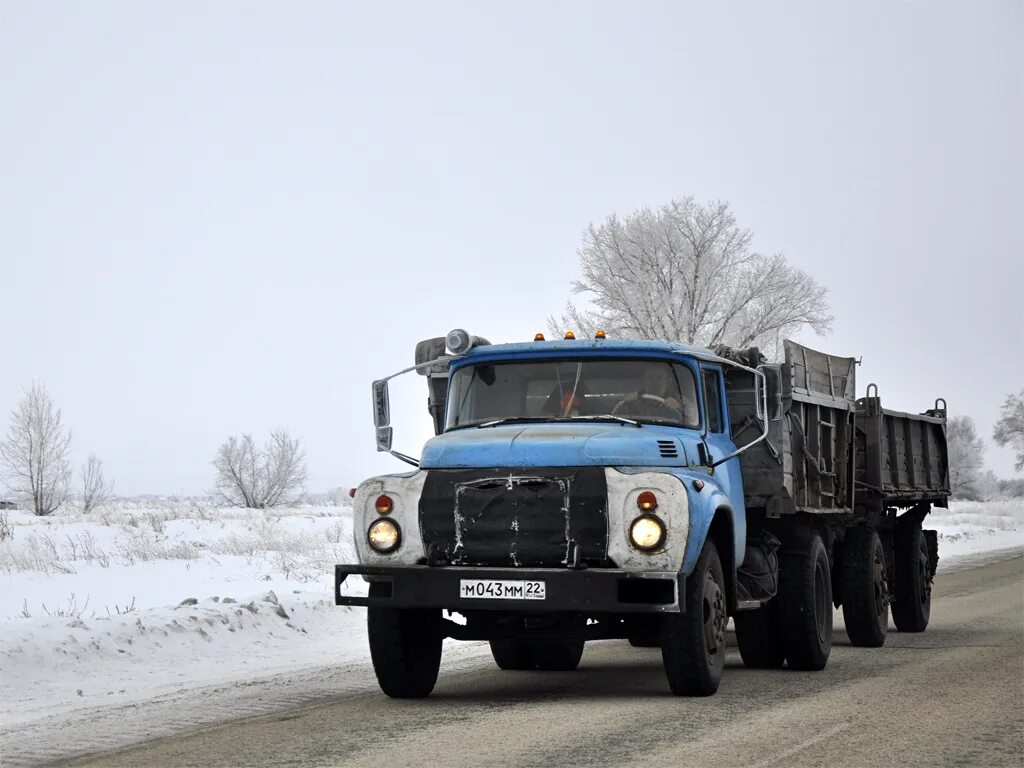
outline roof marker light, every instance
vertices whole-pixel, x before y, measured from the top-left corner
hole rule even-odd
[[[601,330],[597,330],[595,333],[595,339],[605,339],[606,335],[605,331]]]
[[[542,333],[536,333],[534,337],[534,341],[544,341],[545,339],[544,334]]]
[[[574,340],[575,336],[574,332],[570,330],[571,331],[566,331],[565,336],[564,334],[564,339],[569,340]]]

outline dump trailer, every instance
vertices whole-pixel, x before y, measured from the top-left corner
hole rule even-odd
[[[900,631],[922,632],[928,624],[932,583],[938,558],[936,534],[921,527],[932,506],[947,507],[949,480],[945,430],[947,404],[941,399],[921,415],[883,409],[876,384],[869,384],[866,398],[855,398],[856,360],[820,353],[791,341],[784,341],[784,361],[779,368],[780,389],[774,394],[782,418],[769,424],[767,439],[748,450],[740,461],[747,517],[747,556],[736,582],[750,604],[785,588],[769,576],[777,562],[765,563],[777,541],[778,571],[783,582],[806,567],[807,537],[818,537],[826,559],[815,566],[830,583],[833,605],[842,607],[846,632],[854,646],[882,646],[887,632],[890,606],[895,625]],[[781,666],[786,650],[782,634],[774,630],[776,622],[793,620],[783,613],[784,600],[773,600],[751,611],[735,614],[737,641],[746,664],[757,667]],[[745,377],[730,372],[727,390],[734,435],[756,423],[753,393]],[[814,630],[827,634],[832,617],[822,615]],[[822,643],[808,663],[823,664],[826,651]]]
[[[819,670],[826,665],[832,645],[833,608],[842,608],[847,633],[855,646],[882,646],[888,630],[890,609],[898,631],[925,630],[937,557],[936,537],[921,525],[933,505],[945,506],[949,493],[944,402],[919,415],[883,409],[875,384],[857,400],[854,359],[829,355],[786,341],[782,363],[767,363],[757,349],[703,348],[668,342],[567,338],[495,345],[461,330],[418,343],[413,366],[372,383],[377,448],[415,467],[414,471],[369,478],[354,491],[353,513],[357,562],[335,566],[335,603],[367,607],[371,658],[383,692],[394,697],[426,697],[437,682],[443,638],[489,641],[495,662],[502,670],[574,670],[588,640],[622,638],[637,646],[659,646],[669,687],[677,695],[710,695],[718,689],[724,667],[726,625],[732,617],[743,662],[750,667]],[[392,448],[388,381],[411,371],[425,376],[435,434],[416,459]],[[355,575],[369,583],[365,596],[345,587]]]

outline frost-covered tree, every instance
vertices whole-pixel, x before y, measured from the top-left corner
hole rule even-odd
[[[102,461],[94,455],[90,455],[80,470],[82,484],[81,511],[86,514],[109,501],[113,491],[113,483],[105,479]]]
[[[780,254],[768,256],[751,251],[752,232],[739,227],[726,202],[701,205],[689,197],[669,202],[657,209],[643,208],[623,218],[611,214],[599,225],[587,226],[578,254],[583,275],[573,283],[573,292],[584,295],[594,307],[589,311],[569,302],[563,315],[548,318],[549,329],[557,336],[569,328],[590,336],[599,328],[617,337],[661,339],[705,346],[723,343],[738,347],[756,345],[772,350],[782,338],[806,326],[823,335],[831,329],[826,289]]]
[[[1016,455],[1015,470],[1024,472],[1024,389],[1017,394],[1012,394],[1008,396],[1002,407],[1000,417],[995,426],[993,436],[994,441],[1001,446],[1011,445]]]
[[[60,409],[56,408],[46,388],[40,383],[33,383],[12,413],[10,429],[6,438],[0,445],[0,472],[8,489],[31,503],[35,515],[48,515],[60,507],[67,499],[71,478],[71,467],[69,459],[71,434],[64,426]]]
[[[300,440],[291,438],[287,430],[275,430],[263,448],[257,449],[251,435],[232,436],[219,448],[213,463],[216,470],[215,489],[219,496],[231,505],[252,508],[263,509],[293,502],[300,494],[307,478],[305,453]]]
[[[947,423],[947,440],[951,493],[954,498],[973,500],[981,500],[984,443],[978,435],[973,420],[965,415],[951,418]]]

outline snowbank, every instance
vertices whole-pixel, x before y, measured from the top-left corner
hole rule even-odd
[[[4,692],[0,706],[0,727],[91,707],[140,700],[199,685],[240,681],[255,676],[367,658],[364,612],[333,605],[333,564],[353,559],[351,509],[333,507],[303,507],[265,512],[168,503],[135,507],[125,504],[90,518],[70,514],[39,518],[20,512],[7,513],[13,536],[0,543],[0,671]],[[358,580],[345,588],[358,591],[366,588]]]
[[[0,704],[0,731],[51,716],[109,705],[142,701],[209,684],[244,685],[247,680],[353,662],[368,665],[364,610],[334,607],[332,569],[335,562],[353,561],[351,509],[316,505],[269,512],[212,508],[196,504],[167,502],[132,506],[123,504],[89,518],[64,514],[42,519],[18,512],[7,513],[13,536],[0,541],[0,672],[4,695]],[[1024,500],[987,503],[953,502],[949,510],[935,510],[925,524],[940,531],[940,571],[970,566],[979,557],[1002,551],[1019,552],[1024,545]],[[362,591],[366,585],[356,581],[345,588]]]

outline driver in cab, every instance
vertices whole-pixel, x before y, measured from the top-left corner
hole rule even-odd
[[[613,415],[640,417],[665,418],[684,423],[693,422],[697,406],[684,397],[684,402],[680,402],[680,391],[669,366],[664,364],[654,364],[646,367],[643,371],[640,390],[627,394],[613,409]]]

